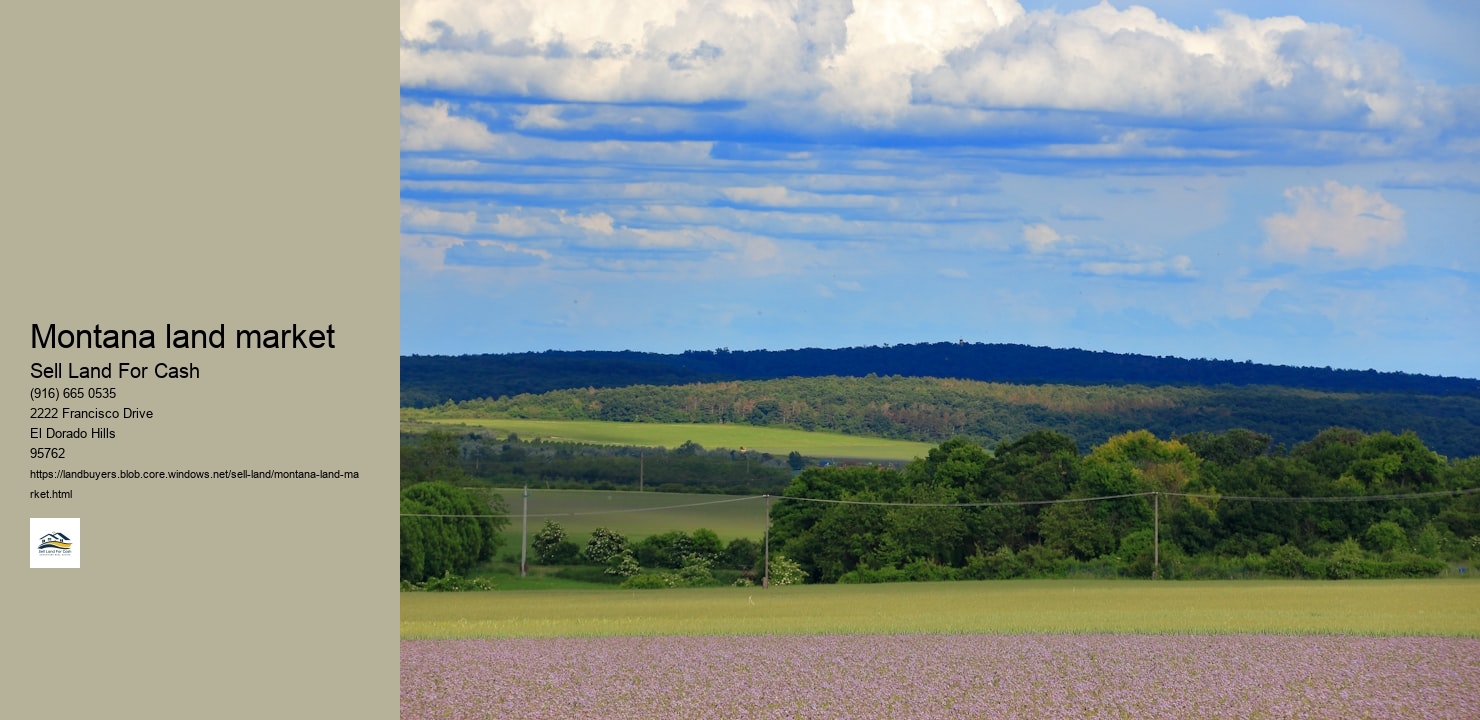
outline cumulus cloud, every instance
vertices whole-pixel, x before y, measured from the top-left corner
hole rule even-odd
[[[1396,49],[1349,28],[1290,17],[1252,18],[1227,11],[1209,28],[1183,28],[1143,7],[1116,8],[1107,3],[1068,13],[1024,9],[1016,0],[946,0],[927,4],[898,0],[653,0],[641,3],[450,0],[412,0],[401,4],[401,80],[404,88],[528,99],[537,103],[514,120],[520,126],[556,132],[572,123],[550,102],[606,104],[590,116],[607,127],[632,130],[656,121],[674,130],[707,126],[723,115],[683,110],[681,105],[732,103],[725,112],[751,126],[785,127],[804,134],[821,124],[907,133],[1013,127],[1042,129],[1045,111],[1097,112],[1118,152],[1175,153],[1136,133],[1113,131],[1113,126],[1148,125],[1135,118],[1160,118],[1203,129],[1235,120],[1307,129],[1386,130],[1432,137],[1464,114],[1453,91],[1414,79]],[[462,143],[488,142],[471,134]]]
[[[1306,262],[1324,262],[1347,266],[1379,266],[1386,263],[1388,251],[1403,243],[1406,236],[1403,209],[1389,202],[1379,193],[1356,186],[1346,186],[1334,181],[1327,181],[1321,186],[1297,186],[1286,189],[1283,195],[1292,207],[1292,212],[1273,215],[1262,220],[1265,237],[1261,250],[1266,258],[1283,261]]]

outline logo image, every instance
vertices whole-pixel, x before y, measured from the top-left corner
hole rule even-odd
[[[31,518],[28,542],[31,568],[80,568],[80,518]]]
[[[37,549],[45,549],[49,548],[70,551],[71,545],[71,541],[69,537],[59,532],[49,533],[41,538],[41,543]]]

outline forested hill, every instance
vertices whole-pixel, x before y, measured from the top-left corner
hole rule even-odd
[[[1018,385],[964,380],[891,377],[865,378],[829,377],[596,389],[585,388],[441,405],[421,412],[444,418],[510,417],[539,419],[679,423],[738,423],[934,442],[963,436],[989,446],[1039,430],[1052,430],[1072,437],[1085,451],[1117,434],[1145,428],[1161,438],[1242,428],[1266,435],[1287,447],[1337,425],[1370,433],[1414,431],[1431,448],[1449,457],[1480,457],[1480,398],[1392,393],[1333,393],[1263,386],[1233,387]]]
[[[423,407],[448,401],[503,397],[573,388],[611,388],[635,385],[673,385],[701,382],[831,376],[862,377],[869,375],[950,378],[1029,385],[1270,386],[1322,391],[1480,398],[1480,380],[1386,372],[1279,366],[1222,360],[1187,359],[1005,344],[938,343],[854,348],[738,351],[690,351],[675,355],[637,352],[576,351],[464,356],[408,356],[400,358],[402,406]]]

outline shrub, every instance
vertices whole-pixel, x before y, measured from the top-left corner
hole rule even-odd
[[[1007,579],[1021,576],[1025,570],[1024,563],[1014,554],[1010,548],[1005,545],[990,554],[983,554],[979,550],[967,559],[966,565],[960,572],[961,578],[981,580],[994,579]]]
[[[598,527],[593,531],[584,551],[584,555],[588,561],[596,565],[607,565],[611,559],[628,551],[628,542],[626,537],[614,531],[604,527]]]
[[[536,533],[531,545],[537,560],[540,564],[553,565],[573,564],[579,557],[580,548],[568,539],[565,530],[558,524],[553,521],[547,520],[541,530]]]
[[[774,585],[783,585],[801,584],[806,576],[798,563],[779,553],[771,557],[769,569],[769,582]]]
[[[1390,520],[1383,520],[1370,525],[1363,536],[1363,543],[1368,550],[1377,553],[1386,553],[1403,549],[1406,544],[1406,534],[1399,524]]]
[[[430,578],[426,581],[417,585],[417,589],[432,592],[486,591],[495,589],[495,585],[489,580],[485,578],[466,578],[448,573],[438,577]]]
[[[1265,563],[1268,572],[1281,577],[1298,578],[1306,575],[1306,565],[1308,558],[1299,548],[1291,544],[1285,544],[1270,550]]]
[[[606,568],[602,571],[606,574],[622,578],[627,578],[637,575],[640,571],[640,566],[630,549],[624,549],[621,553],[608,559]]]
[[[621,583],[620,587],[624,589],[659,589],[669,587],[663,575],[654,573],[640,573],[627,578]]]
[[[1335,547],[1326,561],[1326,576],[1331,579],[1350,579],[1364,576],[1366,554],[1354,539],[1348,538]]]

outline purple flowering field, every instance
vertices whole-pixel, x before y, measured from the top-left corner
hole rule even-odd
[[[401,644],[401,714],[403,718],[540,718],[695,720],[706,718],[1128,718],[1323,718],[1480,719],[1480,639],[1448,637],[1375,637],[1328,635],[1155,635],[1099,634],[872,635],[675,636],[531,639],[404,640]]]

